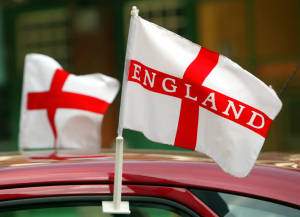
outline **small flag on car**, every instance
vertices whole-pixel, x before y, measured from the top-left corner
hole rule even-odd
[[[75,75],[67,73],[53,58],[40,54],[27,54],[25,60],[23,87],[21,109],[21,115],[19,137],[19,148],[22,150],[30,150],[34,149],[43,150],[75,149],[92,150],[99,151],[101,144],[101,125],[104,114],[106,110],[115,97],[119,89],[119,84],[118,80],[100,73],[84,75]]]
[[[152,141],[189,149],[204,153],[209,156],[226,172],[238,177],[245,177],[249,173],[255,162],[261,149],[272,121],[280,111],[282,104],[275,91],[240,66],[224,56],[200,46],[184,38],[157,25],[147,21],[138,16],[132,16],[130,26],[125,64],[120,117],[119,122],[119,135],[122,135],[123,128],[139,131]]]

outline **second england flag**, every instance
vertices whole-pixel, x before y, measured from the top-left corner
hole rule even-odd
[[[185,148],[204,153],[212,158],[226,172],[238,177],[245,177],[253,167],[264,142],[271,123],[281,109],[282,104],[274,90],[267,86],[257,78],[224,56],[200,46],[176,34],[145,20],[138,16],[132,16],[130,26],[125,65],[120,119],[119,124],[119,135],[124,128],[142,132],[146,137],[153,141]]]
[[[101,127],[104,114],[107,109],[114,99],[118,92],[119,88],[119,83],[117,79],[98,73],[83,75],[78,75],[70,74],[63,70],[62,66],[52,58],[48,56],[40,54],[27,54],[25,60],[21,112],[19,139],[19,147],[21,151],[26,150],[53,150],[55,155],[58,150],[78,149],[87,150],[91,153],[97,153],[101,146]]]

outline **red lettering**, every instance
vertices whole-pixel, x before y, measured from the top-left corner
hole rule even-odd
[[[195,104],[210,111],[217,115],[232,121],[247,128],[260,135],[265,138],[272,121],[267,115],[257,109],[237,100],[223,94],[201,85],[200,86],[189,80],[188,82],[184,80],[150,68],[134,60],[131,60],[128,81],[137,83],[146,89],[158,93],[186,100],[190,101],[191,104]],[[151,77],[151,81],[153,85],[149,85],[149,82],[144,82],[145,79],[149,80],[149,77],[145,78],[147,72],[151,75],[156,75]],[[140,69],[139,74],[140,80],[134,79],[134,75],[136,75],[136,68]],[[168,81],[173,85],[171,89],[166,87],[166,82]],[[261,124],[263,118],[264,125]],[[191,114],[196,115],[192,111]],[[188,97],[186,97],[188,92]]]

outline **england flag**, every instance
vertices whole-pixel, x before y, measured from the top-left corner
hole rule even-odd
[[[118,80],[100,73],[85,75],[74,75],[67,72],[53,59],[47,56],[40,54],[27,54],[25,60],[23,87],[21,109],[21,115],[19,135],[19,146],[20,150],[43,150],[48,149],[56,151],[63,149],[80,149],[98,152],[101,146],[101,125],[104,114],[106,110],[115,97],[119,89],[119,84]]]
[[[215,52],[211,51],[159,26],[145,20],[135,14],[131,19],[125,64],[120,118],[119,123],[119,134],[122,134],[123,128],[139,131],[152,141],[185,148],[204,153],[214,159],[219,166],[226,172],[238,177],[245,177],[250,171],[256,160],[264,142],[271,123],[282,107],[282,103],[274,91],[257,78],[226,57]]]

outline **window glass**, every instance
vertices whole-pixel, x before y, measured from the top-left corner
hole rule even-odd
[[[59,217],[100,217],[123,216],[146,217],[170,217],[189,216],[182,213],[180,215],[172,211],[167,208],[166,209],[162,208],[138,207],[130,207],[131,213],[130,215],[116,215],[106,214],[102,212],[102,208],[99,204],[99,206],[87,206],[65,207],[39,208],[22,210],[5,212],[1,213],[1,217]]]
[[[212,191],[205,190],[201,190],[197,189],[191,191],[212,209],[220,216],[225,217],[240,217],[238,216],[247,217],[259,216],[282,217],[295,217],[300,216],[300,210],[295,208],[289,207],[284,205],[258,199],[237,195]]]

